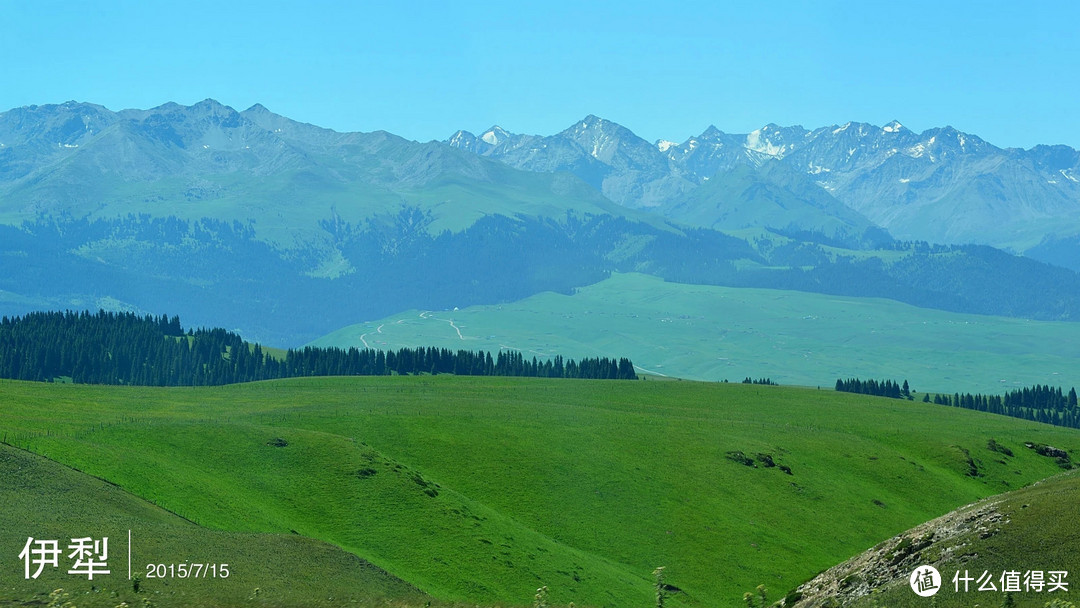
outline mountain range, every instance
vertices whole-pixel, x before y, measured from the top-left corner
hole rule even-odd
[[[283,118],[258,104],[240,113],[211,99],[186,107],[171,102],[153,109],[112,112],[100,106],[84,103],[23,107],[0,114],[0,218],[10,223],[41,218],[104,218],[143,213],[194,220],[206,217],[242,222],[255,221],[258,238],[285,248],[331,247],[317,221],[358,222],[376,216],[394,214],[403,206],[420,206],[432,212],[431,230],[462,229],[487,214],[560,215],[570,200],[581,212],[612,213],[618,207],[569,174],[545,174],[520,171],[435,142],[420,144],[386,133],[340,133]]]
[[[661,140],[650,144],[621,125],[590,115],[561,132],[550,136],[516,135],[496,126],[478,136],[460,130],[447,140],[447,144],[530,171],[571,171],[623,206],[654,209],[670,219],[730,229],[745,224],[724,213],[731,205],[722,203],[719,210],[707,209],[708,196],[698,192],[712,181],[730,179],[733,172],[744,182],[750,174],[760,187],[775,190],[767,198],[773,201],[793,197],[818,203],[812,206],[854,232],[869,221],[901,239],[953,244],[978,243],[1023,252],[1042,244],[1080,234],[1080,152],[1064,145],[1041,145],[1028,150],[996,147],[978,137],[946,126],[917,133],[894,121],[880,127],[860,122],[814,129],[768,125],[746,134],[727,134],[713,126],[681,143]],[[757,193],[733,197],[748,203],[759,199]],[[834,233],[837,229],[819,220],[820,227]],[[730,191],[721,202],[733,203]]]
[[[643,141],[627,128],[591,115],[555,136],[523,136],[495,128],[476,136],[460,131],[447,142],[415,143],[385,132],[341,133],[288,119],[257,105],[240,112],[208,99],[190,106],[169,103],[153,109],[113,111],[90,103],[31,106],[0,113],[0,314],[69,307],[179,314],[190,324],[222,326],[271,345],[296,346],[348,325],[413,309],[432,310],[516,301],[547,290],[566,294],[620,272],[644,273],[678,283],[789,289],[859,297],[879,297],[949,311],[1055,320],[1080,319],[1080,275],[1039,262],[1080,263],[1080,215],[1075,213],[1077,152],[1069,148],[1002,149],[947,128],[915,135],[895,122],[880,128],[854,124],[811,131],[770,126],[746,135],[727,135],[714,128],[681,144]],[[1019,251],[1028,242],[1028,259],[985,246],[927,244],[925,237],[981,232],[986,239],[942,238],[935,242],[985,242]]]
[[[240,113],[211,99],[186,107],[171,102],[149,110],[112,111],[87,103],[21,107],[0,114],[0,219],[10,223],[44,216],[75,217],[152,213],[168,206],[171,215],[193,219],[210,215],[228,221],[257,219],[256,232],[268,241],[289,248],[325,238],[312,218],[357,222],[413,204],[433,210],[432,230],[460,230],[486,214],[557,216],[569,207],[587,213],[628,214],[624,209],[645,209],[682,224],[726,230],[760,227],[816,231],[830,237],[859,237],[870,227],[880,227],[900,239],[949,244],[985,244],[1042,259],[1063,257],[1080,232],[1080,151],[1062,145],[1004,149],[947,126],[916,133],[895,121],[880,127],[862,123],[808,129],[770,124],[747,134],[727,134],[713,126],[681,143],[644,141],[625,126],[591,115],[552,136],[517,135],[495,126],[478,136],[460,130],[445,142],[414,143],[388,133],[341,133],[289,120],[257,104]]]

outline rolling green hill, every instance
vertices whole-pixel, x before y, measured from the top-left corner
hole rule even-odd
[[[1024,442],[1046,443],[1074,453],[1080,446],[1080,432],[951,408],[809,389],[684,382],[557,381],[439,377],[341,378],[291,380],[207,388],[154,389],[0,382],[0,434],[3,440],[102,478],[201,525],[236,532],[297,533],[335,544],[443,600],[526,605],[539,585],[549,586],[553,603],[592,606],[651,605],[651,570],[666,565],[668,583],[682,589],[671,600],[685,606],[735,605],[744,592],[762,583],[785,592],[822,570],[894,534],[974,500],[1041,479],[1060,470],[1056,461],[1024,448]],[[991,439],[1015,453],[1010,458],[986,449]]]
[[[964,608],[974,605],[997,606],[1003,604],[1006,587],[1001,578],[1005,572],[1015,572],[1018,579],[1009,591],[1017,607],[1041,608],[1054,598],[1076,602],[1079,596],[1074,574],[1080,570],[1080,538],[1072,518],[1076,511],[1075,501],[1080,489],[1080,477],[1074,471],[1045,480],[1028,487],[988,498],[911,529],[824,573],[800,588],[801,600],[787,605],[802,608],[832,604],[857,607],[890,606],[901,608],[927,606],[931,600],[919,597],[910,590],[908,576],[918,567],[931,564],[941,573],[944,585],[933,598],[937,606]],[[1023,576],[1030,571],[1042,572],[1044,581],[1049,582],[1049,571],[1065,571],[1066,588],[1049,592],[1051,586],[1026,588]],[[954,575],[979,577],[990,572],[990,587],[979,590],[986,582],[968,582],[966,592],[962,580],[953,581]]]
[[[375,321],[349,326],[311,343],[320,346],[365,346],[391,348],[427,344],[476,350],[520,349],[527,355],[597,356],[616,352],[632,358],[640,371],[710,381],[767,376],[780,383],[831,387],[837,378],[850,376],[907,379],[916,391],[999,393],[1034,383],[1068,387],[1080,384],[1075,362],[1080,355],[1080,326],[1074,323],[1042,322],[921,309],[890,300],[833,296],[791,291],[684,285],[636,274],[617,274],[602,282],[576,291],[573,295],[544,293],[514,303],[435,312],[410,311]]]
[[[338,606],[355,602],[367,604],[388,600],[417,606],[433,600],[410,586],[333,545],[291,534],[262,534],[208,530],[127,493],[113,485],[44,458],[7,445],[0,445],[0,551],[0,606],[45,605],[51,592],[61,588],[78,607],[114,607],[124,601],[131,606],[143,606],[143,598],[160,607],[248,605],[261,606]],[[108,566],[112,574],[107,577],[96,576],[94,581],[65,573],[70,564],[61,558],[66,569],[45,568],[38,579],[26,580],[23,561],[17,558],[29,537],[59,541],[64,549],[72,537],[109,538]],[[147,579],[147,564],[196,563],[226,565],[230,574],[227,578]],[[128,577],[127,554],[129,529],[132,533],[131,581]]]

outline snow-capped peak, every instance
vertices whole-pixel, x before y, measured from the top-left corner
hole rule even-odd
[[[463,130],[459,130],[446,141],[451,147],[473,149],[479,140],[473,133]]]
[[[495,125],[481,135],[480,139],[486,143],[493,146],[497,145],[501,142],[504,141],[510,137],[509,133],[497,125]]]
[[[893,133],[900,132],[904,127],[899,121],[894,120],[889,123],[883,126],[882,131],[889,133]]]

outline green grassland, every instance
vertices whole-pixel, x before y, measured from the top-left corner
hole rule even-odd
[[[521,349],[527,356],[629,356],[642,371],[708,381],[769,377],[782,384],[831,387],[839,377],[908,379],[915,391],[999,393],[1036,383],[1066,387],[1080,385],[1080,372],[1074,363],[1080,356],[1080,324],[960,314],[914,307],[891,300],[834,296],[791,291],[687,285],[638,274],[615,274],[609,279],[567,295],[544,293],[513,303],[435,312],[410,311],[379,320],[346,327],[311,343],[317,346],[368,346],[387,349],[428,345],[475,350]]]
[[[112,608],[122,602],[141,607],[145,598],[157,606],[334,606],[353,604],[369,605],[390,600],[396,605],[421,605],[433,599],[361,559],[327,543],[292,534],[268,534],[215,531],[204,528],[138,498],[110,484],[31,453],[0,444],[0,556],[0,606],[44,605],[52,591],[60,588],[76,606]],[[94,580],[67,574],[66,547],[72,537],[108,538],[108,576],[95,576]],[[20,554],[28,538],[57,540],[66,554],[59,561],[65,569],[45,568],[38,579],[26,579]],[[228,578],[147,579],[149,564],[201,563],[228,566]],[[128,579],[128,530],[132,531],[131,580]]]
[[[1060,471],[1056,462],[1022,447],[1027,440],[1074,451],[1080,448],[1080,432],[969,411],[816,389],[691,382],[591,381],[427,376],[299,379],[209,388],[156,388],[0,383],[0,438],[103,479],[206,528],[234,532],[296,533],[337,545],[444,601],[528,605],[537,586],[548,585],[553,603],[586,606],[651,606],[651,571],[666,565],[668,582],[682,589],[672,600],[684,606],[736,605],[743,593],[761,583],[786,592],[816,573],[905,529],[977,499],[1027,484]],[[752,459],[763,453],[787,468],[743,465],[728,457],[738,450]],[[1015,452],[1008,459],[986,449],[990,438]],[[139,538],[156,535],[148,524],[130,524]],[[13,532],[24,539],[38,530],[19,526]]]

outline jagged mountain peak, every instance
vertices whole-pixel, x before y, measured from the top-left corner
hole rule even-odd
[[[68,101],[61,104],[53,104],[25,106],[0,113],[0,142],[5,148],[31,141],[46,142],[48,146],[67,147],[77,147],[82,144],[89,138],[105,129],[116,120],[116,115],[102,106],[84,102]]]
[[[87,109],[91,109],[95,111],[107,111],[107,109],[100,105],[86,102],[82,102],[74,100],[69,100],[57,106],[66,110]]]
[[[220,112],[236,112],[236,110],[227,105],[223,104],[212,98],[207,98],[188,107],[191,109],[196,110]]]
[[[720,130],[714,125],[709,125],[702,133],[699,137],[699,139],[707,140],[716,139],[723,137],[726,134]]]
[[[589,132],[618,133],[621,135],[628,135],[636,138],[637,136],[629,129],[613,121],[592,114],[588,115],[563,131],[564,134]]]
[[[187,107],[175,102],[169,101],[157,106],[141,112],[148,113],[160,113],[171,112],[181,110]]]
[[[1063,170],[1067,171],[1080,169],[1080,152],[1066,145],[1039,145],[1032,148],[1029,154],[1036,163],[1052,171],[1059,172]]]
[[[479,139],[492,146],[496,146],[510,139],[514,135],[497,125],[494,125],[479,136]]]
[[[449,145],[453,147],[461,147],[475,142],[478,138],[471,132],[463,130],[458,130],[446,140]]]
[[[950,125],[944,127],[930,129],[921,133],[920,138],[926,142],[926,146],[937,149],[951,150],[966,153],[978,153],[998,149],[977,136],[959,131]]]
[[[810,132],[800,126],[782,127],[773,123],[770,123],[747,134],[743,145],[749,152],[767,157],[782,158],[800,146]]]
[[[658,152],[656,146],[641,138],[627,128],[612,121],[590,114],[554,137],[572,142],[591,157],[606,164],[611,163],[622,164],[627,160],[615,161],[617,157],[631,156],[642,162],[660,163],[660,159],[652,157]]]
[[[882,131],[888,133],[898,133],[909,130],[897,120],[894,119],[882,127]]]
[[[243,114],[274,114],[271,111],[260,103],[256,103],[240,113]]]

